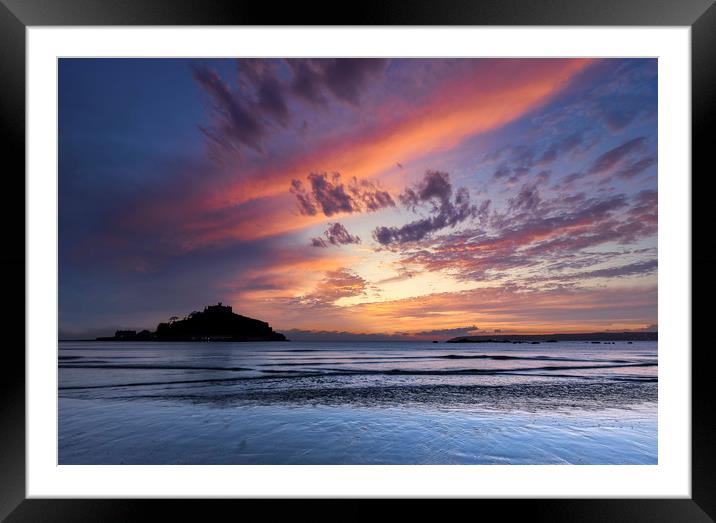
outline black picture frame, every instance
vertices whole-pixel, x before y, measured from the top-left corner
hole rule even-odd
[[[330,5],[295,3],[279,7],[247,1],[137,0],[0,0],[0,98],[5,198],[2,206],[5,247],[0,253],[6,279],[5,290],[15,291],[4,300],[12,305],[3,317],[9,327],[25,324],[25,285],[17,275],[25,273],[25,231],[13,226],[24,213],[24,185],[25,159],[25,33],[27,26],[108,25],[504,25],[691,26],[692,53],[692,246],[700,239],[698,252],[692,247],[692,278],[699,282],[692,295],[692,326],[692,347],[671,348],[691,351],[692,371],[692,497],[688,499],[573,499],[477,500],[450,502],[468,506],[449,507],[483,518],[499,514],[500,518],[528,517],[539,521],[716,521],[716,419],[710,399],[713,394],[713,351],[704,338],[697,344],[695,334],[708,322],[709,306],[696,307],[693,297],[713,295],[714,281],[706,271],[715,265],[716,257],[703,245],[712,221],[705,205],[695,205],[711,195],[704,183],[712,175],[711,140],[715,126],[716,60],[716,7],[713,0],[471,0],[431,2],[424,0],[401,1],[397,0],[364,1],[357,5],[338,3]],[[275,506],[275,501],[245,500],[198,501],[186,500],[91,500],[25,499],[25,370],[24,336],[18,341],[5,336],[0,404],[0,518],[9,521],[119,521],[155,519],[159,510],[165,519],[207,518],[207,511],[226,508],[239,514],[264,513]],[[331,501],[322,501],[320,512],[330,517],[372,517],[375,501]],[[409,506],[428,516],[424,501],[412,501]],[[281,502],[306,505],[307,500]],[[446,514],[439,504],[429,508]],[[700,190],[693,190],[696,180]]]

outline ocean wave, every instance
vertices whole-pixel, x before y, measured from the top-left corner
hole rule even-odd
[[[259,372],[268,376],[251,376],[207,378],[192,380],[179,380],[136,382],[108,384],[81,385],[60,386],[59,390],[71,390],[169,385],[175,385],[199,383],[215,383],[248,380],[252,381],[266,379],[292,379],[322,377],[381,376],[488,376],[511,375],[531,376],[538,375],[535,371],[555,371],[597,369],[605,369],[654,366],[654,363],[633,363],[631,364],[568,366],[546,366],[523,368],[501,369],[464,369],[442,370],[419,370],[401,369],[379,370],[354,370],[330,369],[323,372],[267,370],[262,368]],[[586,378],[586,376],[554,373],[548,372],[542,376],[572,378]],[[239,369],[249,371],[253,369],[237,368],[229,368],[233,370]],[[189,367],[170,367],[165,368],[180,368],[185,369]],[[601,375],[599,379],[609,379]]]
[[[633,383],[605,382],[585,383],[498,385],[422,385],[337,387],[246,390],[233,390],[227,393],[215,393],[193,394],[186,391],[175,392],[164,390],[151,394],[126,396],[118,395],[110,398],[117,400],[145,399],[179,401],[226,406],[245,403],[274,404],[350,405],[362,407],[424,405],[447,409],[470,407],[492,410],[525,410],[529,411],[552,410],[562,408],[596,410],[657,402],[658,390],[656,384],[651,382]]]

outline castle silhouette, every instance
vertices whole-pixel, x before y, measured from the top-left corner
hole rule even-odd
[[[238,342],[261,341],[288,341],[284,335],[273,330],[268,323],[259,320],[234,313],[231,306],[219,304],[206,306],[203,311],[193,311],[183,319],[173,316],[166,322],[159,323],[154,332],[146,330],[138,332],[130,330],[118,330],[113,337],[98,337],[97,341],[229,341]]]

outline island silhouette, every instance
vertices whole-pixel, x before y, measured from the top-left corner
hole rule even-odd
[[[139,332],[132,330],[118,330],[112,337],[97,337],[97,341],[220,341],[243,342],[270,341],[288,341],[284,335],[273,330],[267,322],[233,313],[231,306],[224,305],[220,302],[216,305],[206,306],[203,311],[194,311],[183,319],[173,316],[166,322],[159,323],[155,331],[143,330]]]

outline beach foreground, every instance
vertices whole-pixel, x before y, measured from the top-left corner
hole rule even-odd
[[[419,342],[365,343],[125,343],[61,342],[60,347],[59,464],[657,464],[657,357],[655,341],[598,345],[577,342],[534,345],[481,344],[477,346],[455,346]]]

